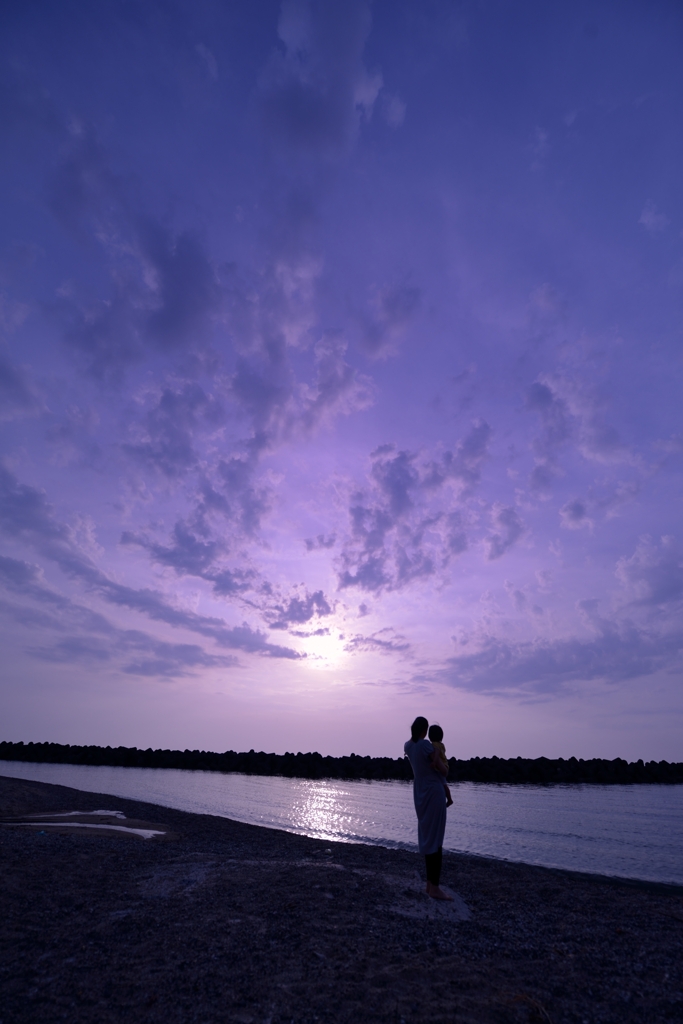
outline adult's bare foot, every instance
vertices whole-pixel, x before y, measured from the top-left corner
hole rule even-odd
[[[453,897],[443,891],[440,887],[431,883],[427,883],[427,889],[428,895],[432,898],[445,901],[453,901]]]

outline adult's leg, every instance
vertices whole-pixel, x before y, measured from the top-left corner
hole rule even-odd
[[[426,854],[425,857],[427,881],[435,886],[439,886],[442,864],[442,848],[440,847],[437,851],[431,854]]]
[[[442,862],[442,847],[434,853],[429,855],[425,855],[427,878],[427,893],[433,898],[444,900],[451,901],[452,897],[442,890],[439,886]]]

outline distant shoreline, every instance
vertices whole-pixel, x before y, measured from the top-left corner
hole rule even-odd
[[[412,771],[407,759],[350,755],[341,757],[324,756],[316,752],[275,754],[255,751],[222,753],[194,750],[144,750],[133,747],[108,747],[45,743],[4,742],[0,743],[0,761],[8,761],[122,767],[184,769],[308,779],[381,780],[412,781]],[[449,782],[467,781],[483,783],[540,784],[582,783],[589,784],[683,784],[683,763],[651,762],[600,759],[494,758],[450,759]]]

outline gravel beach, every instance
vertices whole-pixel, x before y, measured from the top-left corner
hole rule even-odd
[[[617,1024],[683,1021],[683,888],[621,881],[449,853],[444,855],[444,882],[459,898],[451,905],[436,904],[422,893],[423,859],[416,854],[364,845],[335,844],[244,824],[56,786],[1,777],[0,817],[72,811],[116,810],[140,826],[167,827],[169,836],[144,839],[119,832],[116,838],[88,828],[72,834],[6,823],[0,827],[2,906],[1,918],[0,1024],[44,1022],[126,1022],[278,1024],[306,1022],[497,1022],[613,1022]]]

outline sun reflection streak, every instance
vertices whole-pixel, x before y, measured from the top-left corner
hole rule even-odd
[[[353,793],[340,791],[339,782],[329,786],[319,782],[312,786],[301,787],[292,808],[295,827],[308,835],[323,839],[337,839],[341,836],[349,837],[346,841],[353,841],[354,834],[357,830],[357,824],[353,806]]]

